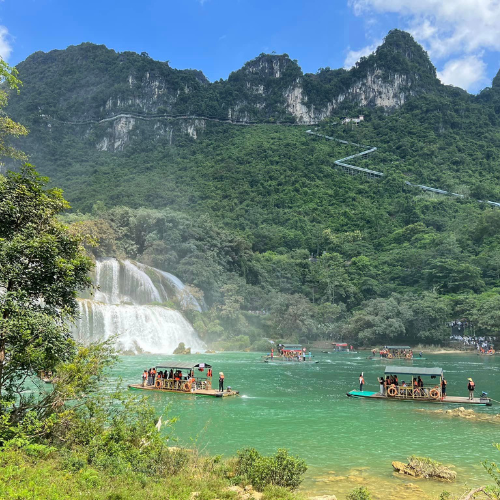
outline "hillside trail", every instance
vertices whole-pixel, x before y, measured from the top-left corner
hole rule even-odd
[[[147,115],[128,112],[130,113],[122,113],[98,120],[74,121],[66,121],[45,115],[41,115],[42,118],[49,119],[65,125],[90,125],[110,122],[125,118],[137,119],[145,121],[152,121],[161,119],[174,120],[184,119],[195,120],[203,120],[221,123],[227,123],[232,125],[249,126],[259,124],[257,121],[237,121],[229,119],[224,119],[195,115],[183,115],[155,114]],[[317,133],[309,129],[305,133],[341,143],[367,149],[360,152],[334,161],[335,164],[352,175],[357,173],[362,174],[370,178],[382,178],[384,173],[355,166],[345,162],[350,160],[368,155],[377,151],[377,147],[368,146]],[[455,193],[441,189],[413,183],[406,181],[405,184],[412,187],[417,187],[425,191],[462,198],[466,197],[461,194]],[[500,203],[487,200],[475,200],[481,203],[486,203],[500,208]],[[275,123],[275,125],[286,126],[302,126],[305,124],[293,124]],[[311,123],[308,125],[315,125],[318,123]]]
[[[307,129],[306,133],[323,138],[344,144],[367,149],[353,155],[348,156],[334,161],[334,164],[339,166],[353,175],[357,173],[365,175],[370,178],[382,178],[384,173],[359,167],[344,162],[361,157],[376,152],[377,148],[356,143],[317,133]],[[405,184],[412,187],[417,187],[425,191],[462,198],[466,197],[461,194],[455,193],[441,189],[412,183],[405,180]],[[486,200],[475,200],[481,203],[486,203],[500,208],[500,203]]]

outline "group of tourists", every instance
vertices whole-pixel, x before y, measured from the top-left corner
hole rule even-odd
[[[306,355],[306,349],[299,346],[295,346],[292,348],[284,344],[278,344],[277,349],[280,357],[287,361],[306,361],[307,356],[311,360],[312,356],[310,351]],[[271,349],[270,359],[273,360],[274,358],[274,348]]]
[[[388,387],[405,387],[411,387],[412,383],[408,385],[405,381],[399,382],[397,375],[388,375],[385,377],[378,377],[379,386],[381,395],[386,395]],[[413,390],[420,390],[423,394],[424,382],[419,375],[417,378],[413,380]]]
[[[142,386],[154,386],[157,380],[173,380],[178,381],[189,380],[195,376],[193,370],[188,371],[187,373],[183,374],[182,370],[177,369],[177,370],[172,369],[163,371],[158,371],[153,367],[148,370],[144,370],[142,377]]]
[[[406,349],[389,349],[386,347],[380,350],[379,354],[381,358],[386,358],[390,359],[395,358],[400,358],[413,359],[414,355],[412,348],[408,350]],[[375,356],[376,354],[376,349],[372,349],[372,355]],[[418,357],[422,357],[422,352],[420,352]]]
[[[306,361],[306,352],[296,351],[297,352],[289,351],[285,351],[282,355],[286,360],[291,361]],[[309,358],[311,358],[311,354],[309,351]]]
[[[156,386],[158,381],[167,380],[177,381],[180,388],[180,382],[184,381],[195,382],[194,371],[193,369],[183,373],[183,371],[179,369],[174,370],[173,368],[163,371],[157,371],[154,367],[144,371],[142,377],[142,387],[151,386]],[[225,377],[223,372],[219,372],[219,392],[224,392],[224,383]],[[212,378],[212,370],[210,367],[207,371],[207,378]]]
[[[456,342],[462,343],[465,348],[474,348],[482,354],[490,353],[490,354],[494,353],[494,343],[493,345],[494,338],[489,336],[471,336],[458,334],[454,334],[450,336],[450,340]]]
[[[406,388],[407,387],[411,387],[411,383],[408,385],[405,381],[399,382],[397,375],[388,375],[384,378],[383,376],[377,378],[379,385],[380,395],[384,396],[388,394],[388,388],[393,387],[398,391],[400,387]],[[413,391],[419,391],[419,394],[423,396],[427,394],[424,388],[424,383],[420,376],[413,380]],[[468,378],[469,401],[474,399],[475,384],[472,378]],[[441,396],[442,398],[446,397],[447,383],[446,379],[443,377],[441,381]],[[363,387],[365,383],[363,373],[360,373],[359,379],[360,391],[363,391]],[[429,391],[429,392],[432,397],[431,391]]]

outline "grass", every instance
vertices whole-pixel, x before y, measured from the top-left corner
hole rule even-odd
[[[201,457],[194,453],[189,463],[176,475],[167,477],[149,476],[132,472],[113,475],[106,471],[87,466],[78,471],[67,470],[65,462],[56,450],[44,458],[32,457],[18,450],[5,450],[0,453],[0,499],[5,500],[68,500],[72,499],[95,500],[142,500],[146,498],[177,500],[189,500],[193,498],[193,492],[197,492],[196,500],[238,500],[238,493],[227,490],[231,484],[228,463],[215,458]],[[299,495],[279,486],[269,486],[264,489],[262,500],[301,500]]]

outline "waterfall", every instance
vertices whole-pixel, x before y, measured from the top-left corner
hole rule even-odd
[[[199,303],[188,293],[183,282],[173,275],[145,265],[127,260],[122,261],[112,258],[96,260],[95,273],[95,283],[99,288],[94,297],[79,298],[80,316],[73,329],[73,334],[76,339],[84,343],[107,338],[116,334],[121,348],[125,350],[142,351],[153,353],[172,353],[181,341],[194,351],[206,349],[191,325],[179,311],[160,305],[169,300],[174,300],[183,306],[187,305],[201,311]]]
[[[177,277],[169,273],[162,271],[157,271],[165,278],[170,281],[173,286],[177,291],[180,296],[181,303],[184,307],[190,305],[201,313],[202,309],[195,297],[188,293],[186,291],[184,283]]]

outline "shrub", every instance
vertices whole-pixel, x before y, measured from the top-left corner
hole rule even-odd
[[[305,461],[297,457],[289,455],[287,450],[280,448],[274,456],[263,456],[256,450],[251,448],[238,452],[238,458],[236,468],[237,475],[245,477],[256,489],[262,491],[266,486],[271,485],[280,486],[292,490],[297,488],[303,480],[302,475],[306,472],[307,468]]]
[[[366,487],[358,487],[351,491],[347,496],[347,500],[372,500],[372,497],[369,491]]]

